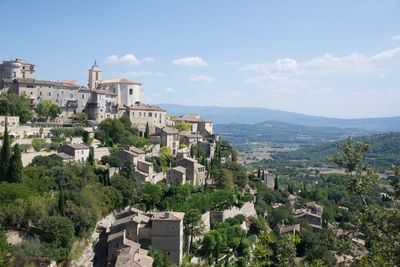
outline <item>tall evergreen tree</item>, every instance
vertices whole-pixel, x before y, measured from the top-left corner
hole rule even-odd
[[[279,186],[278,188],[278,176],[276,173],[274,185],[274,190],[278,190]]]
[[[21,182],[22,178],[22,171],[23,167],[21,157],[21,150],[18,144],[15,144],[13,150],[13,154],[10,159],[8,174],[8,182],[16,183]]]
[[[6,115],[5,122],[5,127],[3,139],[3,143],[1,148],[0,159],[0,181],[6,181],[8,180],[7,176],[8,176],[9,167],[11,155],[11,142],[10,137],[8,133],[7,121],[7,117]]]
[[[90,149],[89,154],[87,161],[89,164],[89,165],[93,166],[95,162],[94,157],[94,153],[92,149]]]
[[[257,176],[257,178],[261,178],[261,171],[260,167],[258,167]]]
[[[144,138],[149,139],[150,135],[150,131],[148,122],[147,121],[145,130],[144,134]]]

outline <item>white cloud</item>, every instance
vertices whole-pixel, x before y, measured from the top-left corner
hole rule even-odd
[[[400,41],[400,35],[396,35],[391,38],[393,41]]]
[[[169,93],[175,93],[177,90],[173,88],[169,87],[168,87],[163,90]]]
[[[137,77],[140,76],[150,76],[161,77],[165,76],[165,74],[161,72],[142,71],[137,72],[133,71],[131,72],[130,72],[126,75],[131,76]]]
[[[189,79],[190,81],[194,81],[203,82],[211,83],[215,81],[215,78],[210,76],[202,75],[192,75]]]
[[[199,57],[186,57],[184,58],[176,59],[172,61],[172,64],[176,65],[185,66],[206,66],[208,65],[206,61],[205,61]]]
[[[140,60],[133,54],[128,53],[128,54],[122,56],[112,55],[107,57],[105,61],[106,63],[113,64],[123,64],[134,65],[138,65],[142,63],[147,63],[152,62],[155,60],[153,58],[149,57],[145,58],[142,60]]]

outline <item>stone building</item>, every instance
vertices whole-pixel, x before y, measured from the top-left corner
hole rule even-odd
[[[183,244],[184,240],[183,231],[183,225],[184,213],[178,212],[163,212],[145,213],[139,210],[130,208],[116,215],[116,220],[110,228],[108,240],[108,259],[111,261],[116,258],[120,250],[129,246],[135,247],[134,246],[139,243],[144,248],[151,246],[161,250],[168,255],[169,262],[180,266],[182,262],[183,252]]]
[[[0,79],[16,79],[21,78],[34,79],[35,65],[29,63],[22,59],[18,59],[7,61],[3,61],[0,65]]]
[[[186,183],[186,170],[185,168],[181,166],[178,166],[171,169],[167,170],[166,175],[166,184],[171,185],[178,185]]]
[[[138,128],[141,133],[144,134],[147,125],[149,125],[150,134],[156,133],[155,132],[156,127],[162,128],[166,125],[166,121],[167,115],[166,111],[157,106],[153,105],[144,104],[140,102],[136,102],[130,106],[126,105],[119,108],[119,112],[120,116],[124,115],[129,117],[133,125]]]
[[[301,207],[295,210],[294,209],[294,213],[293,217],[299,219],[305,219],[312,228],[317,229],[322,229],[322,224],[323,206],[319,205],[314,202],[308,202],[310,203],[306,203],[305,207]]]
[[[88,145],[84,144],[67,144],[61,147],[60,146],[59,152],[64,153],[74,158],[74,161],[83,163],[86,162],[89,156],[90,151],[90,147]],[[59,155],[62,157],[63,159],[63,155]]]
[[[194,159],[186,157],[178,160],[175,162],[175,166],[180,166],[185,168],[186,172],[186,181],[190,181],[194,185],[204,185],[207,174],[207,172],[204,166],[200,164]]]
[[[179,117],[174,120],[177,122],[185,122],[191,125],[191,132],[194,133],[198,133],[202,135],[202,136],[206,136],[212,134],[213,134],[213,123],[210,121],[205,120],[200,118],[200,115],[196,114],[188,114]]]
[[[176,155],[177,151],[179,148],[179,132],[177,129],[170,127],[164,127],[162,128],[156,128],[156,135],[160,136],[160,143],[161,147],[166,147],[170,148],[172,155]]]
[[[0,66],[0,91],[11,92],[21,95],[27,95],[33,108],[42,101],[46,99],[51,101],[62,109],[62,113],[57,119],[58,122],[66,122],[71,121],[77,112],[85,112],[93,122],[98,123],[107,118],[119,118],[126,115],[131,119],[133,125],[139,128],[144,133],[147,123],[154,134],[155,127],[165,127],[167,118],[166,111],[156,106],[143,104],[143,89],[141,83],[123,78],[107,79],[103,79],[101,69],[95,62],[88,72],[88,87],[78,85],[73,81],[56,81],[36,80],[34,75],[36,70],[34,65],[20,59],[5,61]]]

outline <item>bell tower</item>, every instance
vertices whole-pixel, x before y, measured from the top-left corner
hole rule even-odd
[[[90,89],[94,89],[98,87],[99,84],[102,79],[102,71],[99,66],[98,66],[96,61],[95,61],[91,68],[90,70],[89,68],[89,75],[88,86]]]

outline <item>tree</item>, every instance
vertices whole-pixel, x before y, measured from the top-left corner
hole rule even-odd
[[[106,155],[102,157],[101,160],[104,164],[109,164],[111,168],[112,167],[121,167],[121,164],[119,158],[113,155]]]
[[[8,182],[11,182],[16,183],[21,182],[22,178],[22,172],[23,166],[21,158],[21,151],[18,144],[15,144],[13,150],[13,155],[11,156],[8,174]]]
[[[135,180],[135,174],[136,172],[134,163],[132,158],[126,158],[122,164],[121,165],[120,170],[120,174],[129,179]]]
[[[192,128],[190,124],[186,122],[177,122],[176,124],[175,122],[175,127],[179,132],[186,131],[191,131]]]
[[[145,203],[146,207],[146,211],[153,210],[154,206],[157,204],[159,204],[162,198],[163,193],[162,188],[159,184],[153,184],[149,182],[145,182],[147,183],[144,183],[141,189],[141,198],[144,203]]]
[[[275,266],[280,267],[295,267],[296,265],[294,261],[294,260],[296,256],[296,249],[292,236],[288,235],[286,235],[279,238],[276,244],[275,254]]]
[[[172,154],[171,149],[168,147],[162,147],[160,150],[160,159],[161,167],[164,172],[168,170],[170,166],[170,158]]]
[[[150,131],[148,122],[147,121],[145,130],[144,134],[144,138],[149,139],[150,135]]]
[[[74,225],[71,220],[65,217],[57,216],[48,216],[50,217],[45,217],[41,226],[41,241],[46,243],[49,249],[53,259],[57,261],[61,261],[67,259],[73,244],[74,238]]]
[[[186,236],[190,238],[188,245],[188,252],[190,253],[192,252],[193,240],[194,237],[199,235],[202,231],[201,215],[199,210],[197,209],[192,209],[185,213],[184,222],[185,232]]]
[[[257,178],[261,178],[261,171],[260,167],[258,167],[257,174]]]
[[[61,109],[60,107],[49,100],[47,99],[44,100],[38,104],[35,110],[40,119],[44,121],[48,121],[49,118],[54,119],[60,114],[61,114]]]
[[[23,94],[24,95],[20,95],[13,93],[7,92],[5,93],[0,93],[0,115],[19,116],[20,123],[26,123],[32,119],[32,111],[30,105],[30,100],[27,95]]]
[[[36,138],[32,140],[32,146],[34,149],[34,150],[38,152],[42,150],[45,144],[45,140],[40,138]]]
[[[132,179],[128,179],[123,176],[119,174],[114,174],[111,181],[111,186],[117,189],[121,194],[123,198],[122,201],[121,206],[125,207],[134,203],[135,202],[135,198],[137,198],[137,190],[134,182]]]
[[[89,164],[90,165],[92,165],[93,166],[95,162],[94,157],[94,153],[92,149],[90,149],[89,154],[87,161]]]
[[[209,263],[211,266],[212,260],[212,254],[215,250],[215,248],[217,244],[216,238],[215,237],[218,232],[214,230],[212,230],[210,231],[204,235],[202,242],[201,250],[203,255],[208,258]]]
[[[7,262],[8,262],[6,258],[9,250],[9,247],[6,236],[3,230],[1,228],[0,231],[0,266],[8,266]]]
[[[364,257],[365,265],[379,266],[383,263],[388,266],[400,266],[400,259],[397,252],[400,251],[400,234],[398,230],[400,227],[400,215],[399,208],[400,204],[397,199],[394,200],[392,209],[387,209],[368,203],[366,195],[375,188],[379,177],[377,171],[362,163],[369,148],[369,145],[360,142],[354,143],[350,136],[345,143],[341,145],[341,151],[340,151],[328,158],[334,164],[345,169],[347,174],[346,184],[348,193],[353,196],[357,196],[361,201],[362,205],[355,206],[357,219],[357,226],[355,230],[363,233],[368,241],[369,253]]]
[[[278,181],[278,176],[276,173],[275,178],[274,185],[274,189],[276,192],[279,188]]]
[[[84,125],[86,125],[88,120],[88,115],[86,113],[82,112],[78,113],[76,113],[74,119],[77,123]]]
[[[0,153],[0,180],[3,181],[7,181],[7,179],[11,155],[11,141],[10,137],[8,133],[7,117],[6,115],[5,122],[5,126],[3,138],[3,142]]]
[[[86,145],[91,145],[92,141],[93,143],[93,138],[90,137],[90,133],[88,131],[84,131],[82,135],[82,139],[83,143],[88,144]]]

